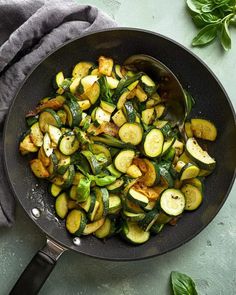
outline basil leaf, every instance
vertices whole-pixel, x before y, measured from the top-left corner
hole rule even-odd
[[[77,187],[77,195],[78,201],[82,201],[80,202],[87,200],[87,199],[90,194],[90,188],[91,180],[87,178],[81,178]]]
[[[220,37],[221,45],[223,46],[224,50],[228,51],[231,47],[231,40],[230,33],[228,27],[229,18],[228,20],[227,17],[221,25],[221,30]]]
[[[192,15],[192,19],[194,23],[197,27],[201,28],[205,27],[208,23],[204,20],[201,14],[197,14],[193,16]]]
[[[204,13],[206,14],[202,14],[201,16],[203,20],[207,23],[216,23],[220,22],[221,19],[217,16],[211,13]]]
[[[220,18],[219,17],[215,15],[210,13],[205,13],[207,14],[197,14],[192,17],[193,21],[196,26],[201,28],[209,24],[218,23],[220,22]]]
[[[215,39],[217,35],[218,25],[214,24],[210,24],[206,26],[199,31],[198,35],[194,38],[192,42],[192,46],[202,46],[210,43],[211,42]]]
[[[231,25],[236,26],[236,14],[229,20],[231,21],[229,21]]]
[[[171,282],[172,288],[174,295],[198,295],[197,291],[196,290],[194,281],[188,276],[184,274],[174,271],[172,271],[171,274]]]
[[[116,180],[116,177],[114,176],[108,175],[103,177],[95,176],[94,180],[96,184],[96,185],[100,186],[104,186],[108,185],[112,183]]]
[[[201,11],[202,7],[208,3],[208,0],[187,0],[186,2],[189,9],[193,12],[197,13],[201,13]]]

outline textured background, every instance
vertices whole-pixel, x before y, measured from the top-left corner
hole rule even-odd
[[[136,262],[123,262],[117,263],[97,260],[70,252],[65,253],[58,262],[56,267],[40,293],[41,295],[65,294],[98,295],[102,294],[125,295],[169,295],[169,275],[172,270],[176,270],[189,274],[195,281],[200,295],[236,295],[236,262],[235,258],[236,238],[235,214],[236,210],[236,186],[235,184],[225,204],[217,216],[207,228],[190,242],[178,249],[162,256],[148,260]],[[185,1],[161,0],[92,0],[88,1],[82,0],[77,3],[94,5],[103,10],[117,21],[120,26],[138,27],[155,31],[165,35],[190,48],[191,40],[196,31],[185,9]],[[0,229],[0,261],[1,265],[0,276],[0,295],[7,294],[26,265],[37,250],[43,246],[45,239],[43,235],[37,228],[25,215],[22,209],[18,206],[17,210],[16,223],[12,229]],[[203,49],[190,49],[206,62],[221,81],[235,107],[236,103],[235,73],[236,65],[236,30],[232,31],[233,47],[228,53],[224,53],[217,43]]]

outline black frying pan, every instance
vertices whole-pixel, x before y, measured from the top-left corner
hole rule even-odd
[[[163,254],[180,246],[194,237],[214,218],[226,199],[232,186],[235,175],[236,159],[236,125],[235,113],[227,95],[219,82],[212,72],[195,56],[183,47],[169,39],[157,34],[143,30],[122,28],[102,31],[84,36],[66,44],[45,58],[28,76],[15,98],[6,121],[4,137],[4,153],[6,170],[12,190],[24,209],[30,217],[46,235],[48,239],[45,248],[38,252],[26,269],[14,288],[11,294],[33,294],[37,293],[51,271],[60,255],[67,249],[70,249],[94,257],[111,260],[137,260]],[[184,214],[175,227],[168,226],[157,236],[150,239],[146,244],[138,246],[132,246],[115,237],[111,238],[104,243],[93,237],[83,237],[73,242],[73,238],[65,231],[64,222],[55,217],[53,199],[47,192],[47,184],[34,177],[30,170],[26,158],[21,156],[18,151],[19,137],[25,129],[24,115],[34,107],[41,98],[50,95],[52,78],[58,71],[63,70],[68,77],[74,64],[81,60],[90,60],[95,61],[101,55],[110,56],[118,62],[122,63],[128,56],[139,53],[148,54],[158,59],[169,67],[178,77],[184,88],[189,90],[196,100],[196,106],[193,111],[193,116],[204,117],[215,122],[218,130],[217,142],[209,145],[210,154],[216,158],[217,166],[214,174],[207,178],[205,189],[205,196],[203,204],[197,211]]]

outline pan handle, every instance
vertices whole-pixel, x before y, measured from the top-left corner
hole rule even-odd
[[[38,252],[32,259],[23,272],[13,288],[10,293],[10,295],[33,295],[38,293],[46,280],[55,266],[57,261],[63,252],[68,249],[63,247],[55,242],[47,238],[47,242],[43,249],[39,250]]]

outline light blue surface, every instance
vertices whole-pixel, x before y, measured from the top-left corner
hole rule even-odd
[[[145,294],[169,295],[169,276],[172,269],[189,274],[195,281],[200,295],[236,295],[236,262],[235,258],[236,244],[236,228],[235,224],[236,200],[236,186],[235,184],[225,204],[217,216],[207,228],[191,241],[180,248],[160,257],[138,262],[113,262],[97,260],[71,252],[63,254],[52,274],[44,286],[40,294],[45,295],[61,294],[102,295],[112,294],[137,295]],[[155,31],[171,38],[189,48],[203,60],[212,70],[220,80],[227,92],[235,108],[236,106],[236,85],[235,81],[236,59],[236,29],[232,32],[233,46],[232,50],[227,53],[223,52],[218,43],[212,45],[203,49],[190,48],[191,40],[195,34],[196,30],[186,12],[185,1],[175,0],[139,0],[94,0],[92,1],[77,1],[82,4],[90,4],[102,9],[114,18],[120,26],[138,27]],[[12,229],[0,229],[0,260],[1,264],[0,279],[0,294],[6,295],[35,252],[44,245],[45,240],[44,236],[32,222],[25,215],[22,209],[17,207],[16,223]]]

